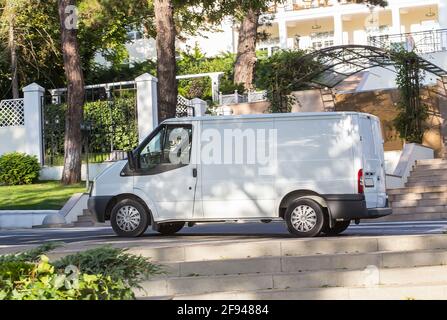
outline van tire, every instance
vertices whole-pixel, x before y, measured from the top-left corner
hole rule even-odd
[[[136,200],[128,198],[121,200],[115,204],[113,208],[112,208],[110,221],[113,229],[116,234],[121,237],[139,237],[144,234],[148,227],[150,223],[150,218],[149,214],[145,208],[143,204]],[[123,222],[124,219],[128,219],[132,219],[128,222]],[[131,216],[128,215],[130,211]]]
[[[328,236],[335,236],[340,234],[344,232],[350,225],[351,221],[336,221],[334,227],[332,228],[329,227],[329,225],[325,226],[322,231],[322,232]]]
[[[157,231],[161,234],[166,236],[173,235],[180,231],[185,226],[185,222],[176,222],[174,223],[163,223],[158,225],[158,229]]]
[[[290,233],[298,237],[314,237],[319,235],[325,223],[325,219],[322,207],[318,203],[313,200],[304,198],[300,198],[291,202],[288,207],[285,214],[285,218],[288,229]],[[303,216],[304,222],[296,221]],[[310,228],[309,231],[305,229]]]

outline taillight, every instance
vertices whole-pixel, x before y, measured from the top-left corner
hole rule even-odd
[[[358,185],[358,192],[359,194],[363,194],[364,192],[364,184],[363,169],[360,169],[358,172],[358,181],[357,179]]]

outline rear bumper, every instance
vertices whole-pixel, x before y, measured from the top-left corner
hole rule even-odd
[[[97,196],[95,197],[90,197],[88,200],[88,208],[89,210],[92,214],[94,219],[99,223],[104,223],[106,220],[106,213],[107,207],[111,200],[112,200],[113,196]]]
[[[358,194],[354,194],[352,195],[325,195],[326,200],[329,208],[332,219],[339,220],[353,220],[374,219],[386,216],[392,214],[392,209],[387,207],[383,208],[375,208],[369,209],[366,207],[366,203],[364,195]]]

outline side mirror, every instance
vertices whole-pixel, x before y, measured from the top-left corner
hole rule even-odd
[[[132,151],[129,151],[127,152],[128,166],[131,171],[135,171],[136,169],[136,161]]]

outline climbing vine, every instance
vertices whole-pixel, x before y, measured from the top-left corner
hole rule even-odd
[[[394,60],[397,73],[396,81],[400,95],[400,99],[397,105],[399,113],[394,122],[395,127],[399,133],[401,138],[407,142],[418,143],[422,143],[423,137],[426,130],[425,122],[428,117],[428,106],[422,102],[420,93],[421,83],[424,78],[424,74],[419,65],[419,60],[417,54],[402,48],[394,51],[392,55]]]

